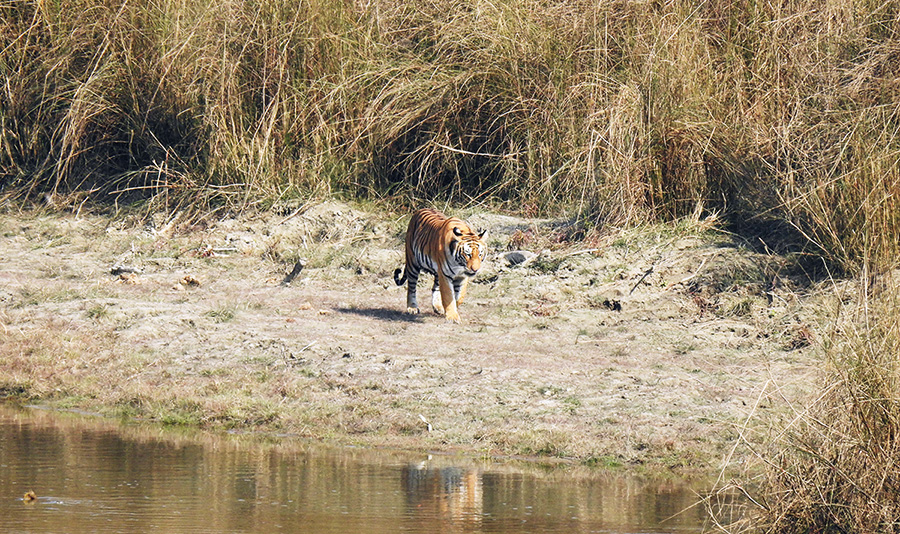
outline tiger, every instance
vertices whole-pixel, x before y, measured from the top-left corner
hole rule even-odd
[[[399,287],[407,281],[407,314],[419,314],[416,296],[417,279],[422,270],[435,276],[432,290],[432,304],[434,312],[445,317],[448,322],[459,323],[458,307],[465,297],[468,280],[476,275],[486,257],[487,249],[485,242],[486,230],[476,234],[466,222],[456,218],[449,218],[437,210],[425,208],[415,212],[410,220],[406,235],[405,268],[395,269],[394,280]]]

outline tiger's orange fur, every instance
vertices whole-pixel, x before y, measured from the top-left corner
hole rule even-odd
[[[432,304],[435,312],[444,315],[448,321],[459,323],[458,305],[464,300],[468,280],[476,275],[481,266],[487,251],[484,239],[486,232],[476,233],[463,221],[457,218],[449,218],[434,209],[422,209],[415,212],[409,224],[406,236],[405,273],[400,267],[394,272],[394,279],[398,286],[407,281],[407,313],[419,313],[416,296],[416,288],[419,274],[423,271],[434,275],[435,279],[432,289]]]

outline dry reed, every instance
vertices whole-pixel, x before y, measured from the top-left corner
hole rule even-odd
[[[298,1],[275,2],[156,2],[11,0],[0,5],[2,92],[0,96],[0,186],[8,200],[39,199],[79,192],[100,200],[149,201],[154,208],[268,205],[283,199],[346,194],[413,204],[431,200],[489,204],[528,214],[575,212],[588,222],[620,225],[650,217],[662,220],[703,211],[720,213],[745,235],[764,238],[768,245],[798,245],[852,272],[866,260],[884,270],[898,250],[897,87],[898,7],[894,2],[741,2],[540,2],[533,0]]]
[[[773,425],[772,438],[768,446],[756,451],[758,460],[736,484],[724,484],[710,501],[714,516],[725,517],[734,515],[734,502],[729,497],[737,488],[751,499],[741,499],[742,519],[729,525],[723,519],[719,525],[724,532],[795,534],[813,532],[834,533],[900,533],[900,503],[898,499],[900,466],[900,319],[896,312],[900,297],[895,280],[859,284],[859,298],[837,294],[837,310],[830,323],[832,328],[821,346],[826,365],[818,395],[781,424]],[[851,300],[857,304],[841,304]]]

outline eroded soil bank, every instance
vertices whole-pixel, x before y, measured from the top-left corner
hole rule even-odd
[[[787,259],[755,253],[704,221],[627,231],[575,240],[564,222],[527,220],[475,212],[461,213],[474,226],[489,229],[490,256],[460,309],[463,325],[453,325],[425,310],[418,316],[405,315],[405,288],[395,286],[391,272],[401,265],[406,215],[377,216],[334,202],[190,225],[177,216],[140,219],[31,213],[0,214],[0,392],[4,396],[169,423],[279,432],[333,443],[463,452],[474,455],[545,456],[601,465],[644,465],[706,471],[738,466],[749,450],[734,443],[763,440],[770,425],[818,386],[817,363],[812,344],[824,309],[814,290],[801,288]],[[511,249],[536,253],[525,263],[511,267],[505,253]],[[288,286],[280,283],[301,257],[307,265]],[[429,303],[425,279],[419,301]]]

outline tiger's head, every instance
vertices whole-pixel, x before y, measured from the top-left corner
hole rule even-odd
[[[452,230],[452,234],[449,245],[451,256],[455,259],[455,263],[461,267],[465,267],[464,272],[465,276],[472,277],[476,275],[484,260],[487,252],[487,248],[484,238],[487,232],[485,229],[480,233],[476,233],[467,228],[462,228],[458,226],[453,226]]]

